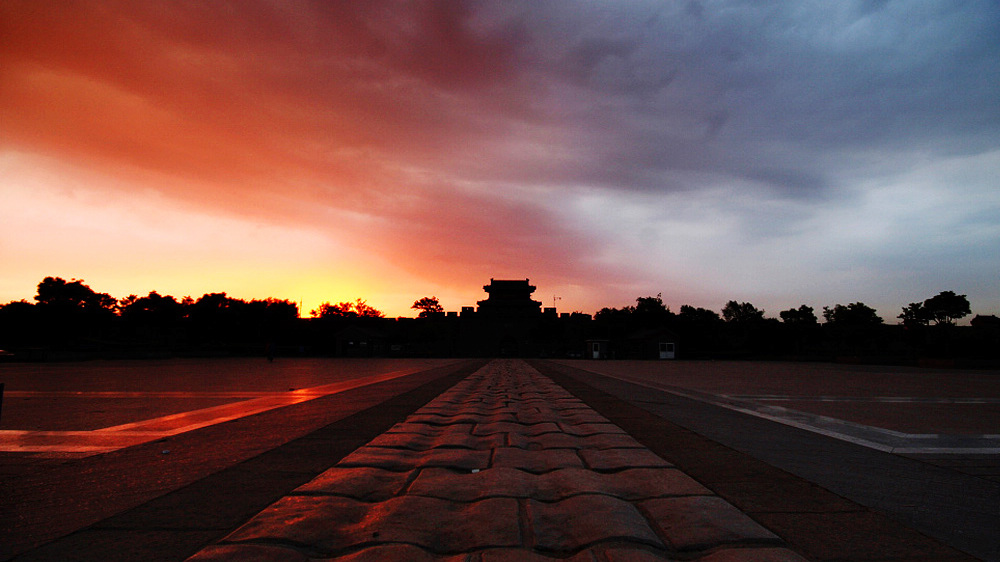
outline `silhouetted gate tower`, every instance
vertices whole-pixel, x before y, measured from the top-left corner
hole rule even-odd
[[[484,286],[483,288],[489,295],[488,299],[477,302],[479,315],[493,319],[508,319],[515,320],[536,318],[540,314],[542,302],[531,300],[531,294],[536,290],[535,286],[529,284],[529,280],[496,280],[491,278],[490,284]]]
[[[537,287],[530,285],[529,279],[519,280],[501,280],[491,279],[490,284],[483,287],[490,297],[477,303],[478,307],[476,316],[477,336],[480,352],[486,355],[515,356],[522,355],[534,355],[536,351],[533,341],[533,329],[541,317],[541,302],[532,300],[531,295]]]

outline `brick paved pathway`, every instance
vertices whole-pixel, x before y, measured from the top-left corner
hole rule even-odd
[[[582,561],[698,560],[706,562],[780,562],[804,560],[786,548],[781,540],[657,455],[522,361],[495,361],[476,372],[287,497],[277,501],[219,543],[199,552],[189,560],[273,560],[418,561],[567,560]]]

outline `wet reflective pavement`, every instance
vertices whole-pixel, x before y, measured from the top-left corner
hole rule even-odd
[[[408,375],[421,370],[420,366],[393,371],[310,388],[283,392],[258,393],[234,392],[198,393],[194,392],[152,393],[128,392],[64,393],[81,399],[142,397],[150,399],[163,398],[207,398],[240,400],[212,407],[189,411],[88,431],[58,431],[0,430],[0,452],[60,453],[77,454],[98,454],[156,440],[201,428],[291,405],[356,388]],[[53,392],[18,392],[8,393],[13,397],[50,396]]]
[[[108,452],[310,400],[405,375],[450,362],[445,360],[280,359],[272,364],[261,359],[184,360],[104,361],[58,364],[7,364],[0,373],[6,384],[0,434],[0,453],[23,453],[43,457],[81,457]]]
[[[425,368],[411,375],[395,377],[290,405],[206,426],[137,445],[81,458],[69,453],[0,453],[0,560],[181,560],[227,529],[231,529],[300,484],[307,481],[408,413],[472,372],[481,362],[433,361],[438,367],[427,369],[427,362],[415,361],[412,366]],[[385,363],[374,362],[360,373]]]
[[[1000,434],[1000,371],[929,369],[912,367],[818,363],[749,361],[561,361],[565,365],[679,394],[725,407],[730,404],[751,411],[767,411],[778,418],[782,410],[794,410],[796,416],[826,417],[891,432],[919,435],[942,434],[977,436]]]
[[[781,384],[787,394],[800,396],[853,388],[853,398],[884,392],[887,379],[932,404],[934,387],[943,394],[960,397],[978,387],[988,397],[1000,382],[993,373],[969,373],[906,369],[894,375],[891,367],[847,367],[835,365],[743,363],[733,362],[707,366],[704,379],[688,376],[699,364],[676,365],[605,362],[560,362],[549,375],[578,395],[583,391],[573,385],[589,388],[600,401],[609,396],[640,408],[630,415],[655,419],[660,433],[646,444],[693,474],[703,483],[813,558],[827,560],[942,560],[971,559],[928,538],[932,538],[984,560],[1000,561],[1000,458],[993,435],[914,435],[788,409],[778,410],[746,398],[746,394]],[[870,418],[885,426],[878,400],[868,400]],[[982,420],[964,420],[965,427],[982,428]],[[669,439],[669,424],[681,430],[676,439]],[[857,385],[866,378],[873,378],[872,389]],[[966,404],[957,404],[951,415],[959,416]],[[824,538],[844,536],[839,544]],[[638,430],[625,423],[632,435]]]
[[[267,509],[213,546],[205,549],[190,560],[298,560],[321,559],[360,560],[610,560],[803,561],[782,540],[633,439],[628,434],[524,362],[495,360]]]
[[[208,358],[202,359],[130,360],[101,360],[61,363],[0,363],[0,382],[6,383],[0,430],[74,431],[97,430],[256,398],[278,396],[301,389],[308,389],[397,371],[432,368],[453,361],[437,359],[280,358],[270,363],[262,358]]]
[[[166,389],[166,383],[141,384],[145,392],[165,400],[217,399],[259,403],[227,421],[224,403],[184,416],[177,412],[82,433],[104,435],[186,430],[151,441],[103,453],[2,453],[27,463],[0,466],[0,560],[182,560],[187,558],[249,560],[665,560],[968,561],[974,559],[912,528],[927,521],[892,518],[815,483],[825,477],[847,471],[832,461],[808,457],[828,450],[871,471],[904,474],[884,461],[898,456],[836,440],[710,402],[696,400],[577,368],[596,362],[444,361],[413,366],[412,375],[362,365],[352,378],[367,381],[331,394],[335,383],[311,373],[306,391],[282,391],[280,382],[256,391],[231,387]],[[989,490],[982,505],[946,505],[960,529],[975,531],[964,544],[985,560],[993,560]],[[747,384],[726,395],[686,388],[713,397],[764,403],[775,394],[762,384]],[[111,400],[128,400],[135,389],[99,384],[87,389]],[[908,489],[861,488],[860,498],[907,497]],[[634,375],[676,367],[653,363],[623,368]],[[939,482],[953,482],[954,470],[940,469]],[[803,464],[825,474],[796,476]],[[946,486],[960,503],[963,491]],[[268,409],[271,400],[294,401]]]

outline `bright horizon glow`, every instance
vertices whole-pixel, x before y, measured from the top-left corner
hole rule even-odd
[[[0,9],[0,301],[30,300],[43,277],[77,278],[117,298],[154,291],[180,298],[219,291],[246,300],[272,297],[300,302],[303,317],[324,302],[364,300],[390,317],[415,316],[413,301],[435,295],[448,312],[476,304],[490,279],[531,279],[537,300],[566,312],[625,306],[659,293],[675,313],[684,304],[720,311],[728,300],[749,301],[772,317],[790,308],[865,302],[893,324],[902,307],[948,290],[968,295],[974,316],[1000,313],[1000,32],[1000,6],[987,0],[871,3],[776,2],[766,7],[737,2],[667,4],[407,3],[285,4],[261,0],[175,5],[108,0],[52,5],[7,0]]]

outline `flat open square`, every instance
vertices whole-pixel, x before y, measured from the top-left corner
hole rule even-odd
[[[707,361],[565,361],[564,364],[656,388],[687,391],[706,399],[789,409],[906,434],[1000,435],[1000,371],[925,369],[907,367],[810,363]]]
[[[146,530],[175,545],[154,559],[179,560],[239,527],[260,511],[339,462],[342,472],[361,467],[380,477],[413,472],[393,490],[412,490],[386,504],[401,515],[447,500],[458,521],[474,515],[479,502],[510,498],[512,482],[528,479],[527,521],[555,520],[591,500],[596,484],[604,495],[631,470],[654,470],[692,478],[677,496],[716,494],[768,529],[738,548],[785,547],[821,560],[843,543],[820,529],[839,524],[847,534],[875,524],[892,530],[903,561],[926,539],[930,548],[962,558],[925,535],[971,553],[995,553],[997,483],[990,478],[998,456],[989,416],[997,415],[997,373],[795,363],[538,361],[510,364],[511,374],[497,373],[495,383],[468,386],[485,361],[435,360],[211,359],[138,362],[14,365],[4,373],[17,406],[3,419],[1,477],[11,493],[0,505],[11,553],[31,550],[43,558],[85,551],[100,559],[112,542],[137,541],[156,551],[162,547],[141,537]],[[642,548],[669,555],[679,539],[660,542],[642,526],[663,530],[676,510],[652,507],[694,500],[638,496],[627,490],[584,509],[614,509],[623,534]],[[564,554],[583,547],[611,551],[601,540],[605,522],[594,520],[592,529],[576,537],[566,525],[541,526],[524,546]],[[522,406],[511,407],[497,388],[538,368],[516,385]],[[873,537],[854,546],[848,559],[880,559]],[[353,548],[360,536],[337,542],[330,552]],[[454,498],[456,469],[468,489]],[[569,483],[589,491],[555,494]],[[642,501],[641,518],[623,502]],[[797,523],[805,513],[817,520],[812,528]],[[506,485],[486,487],[496,476]],[[554,407],[566,411],[549,420]],[[599,473],[582,479],[581,469]],[[447,475],[445,486],[431,478]],[[236,543],[213,550],[224,554]],[[204,500],[219,495],[219,505]]]
[[[262,359],[183,359],[140,361],[100,361],[35,364],[5,364],[1,375],[6,386],[0,428],[0,452],[63,453],[85,453],[102,452],[316,398],[375,381],[392,378],[447,363],[447,360],[385,359],[284,359],[270,363]]]

